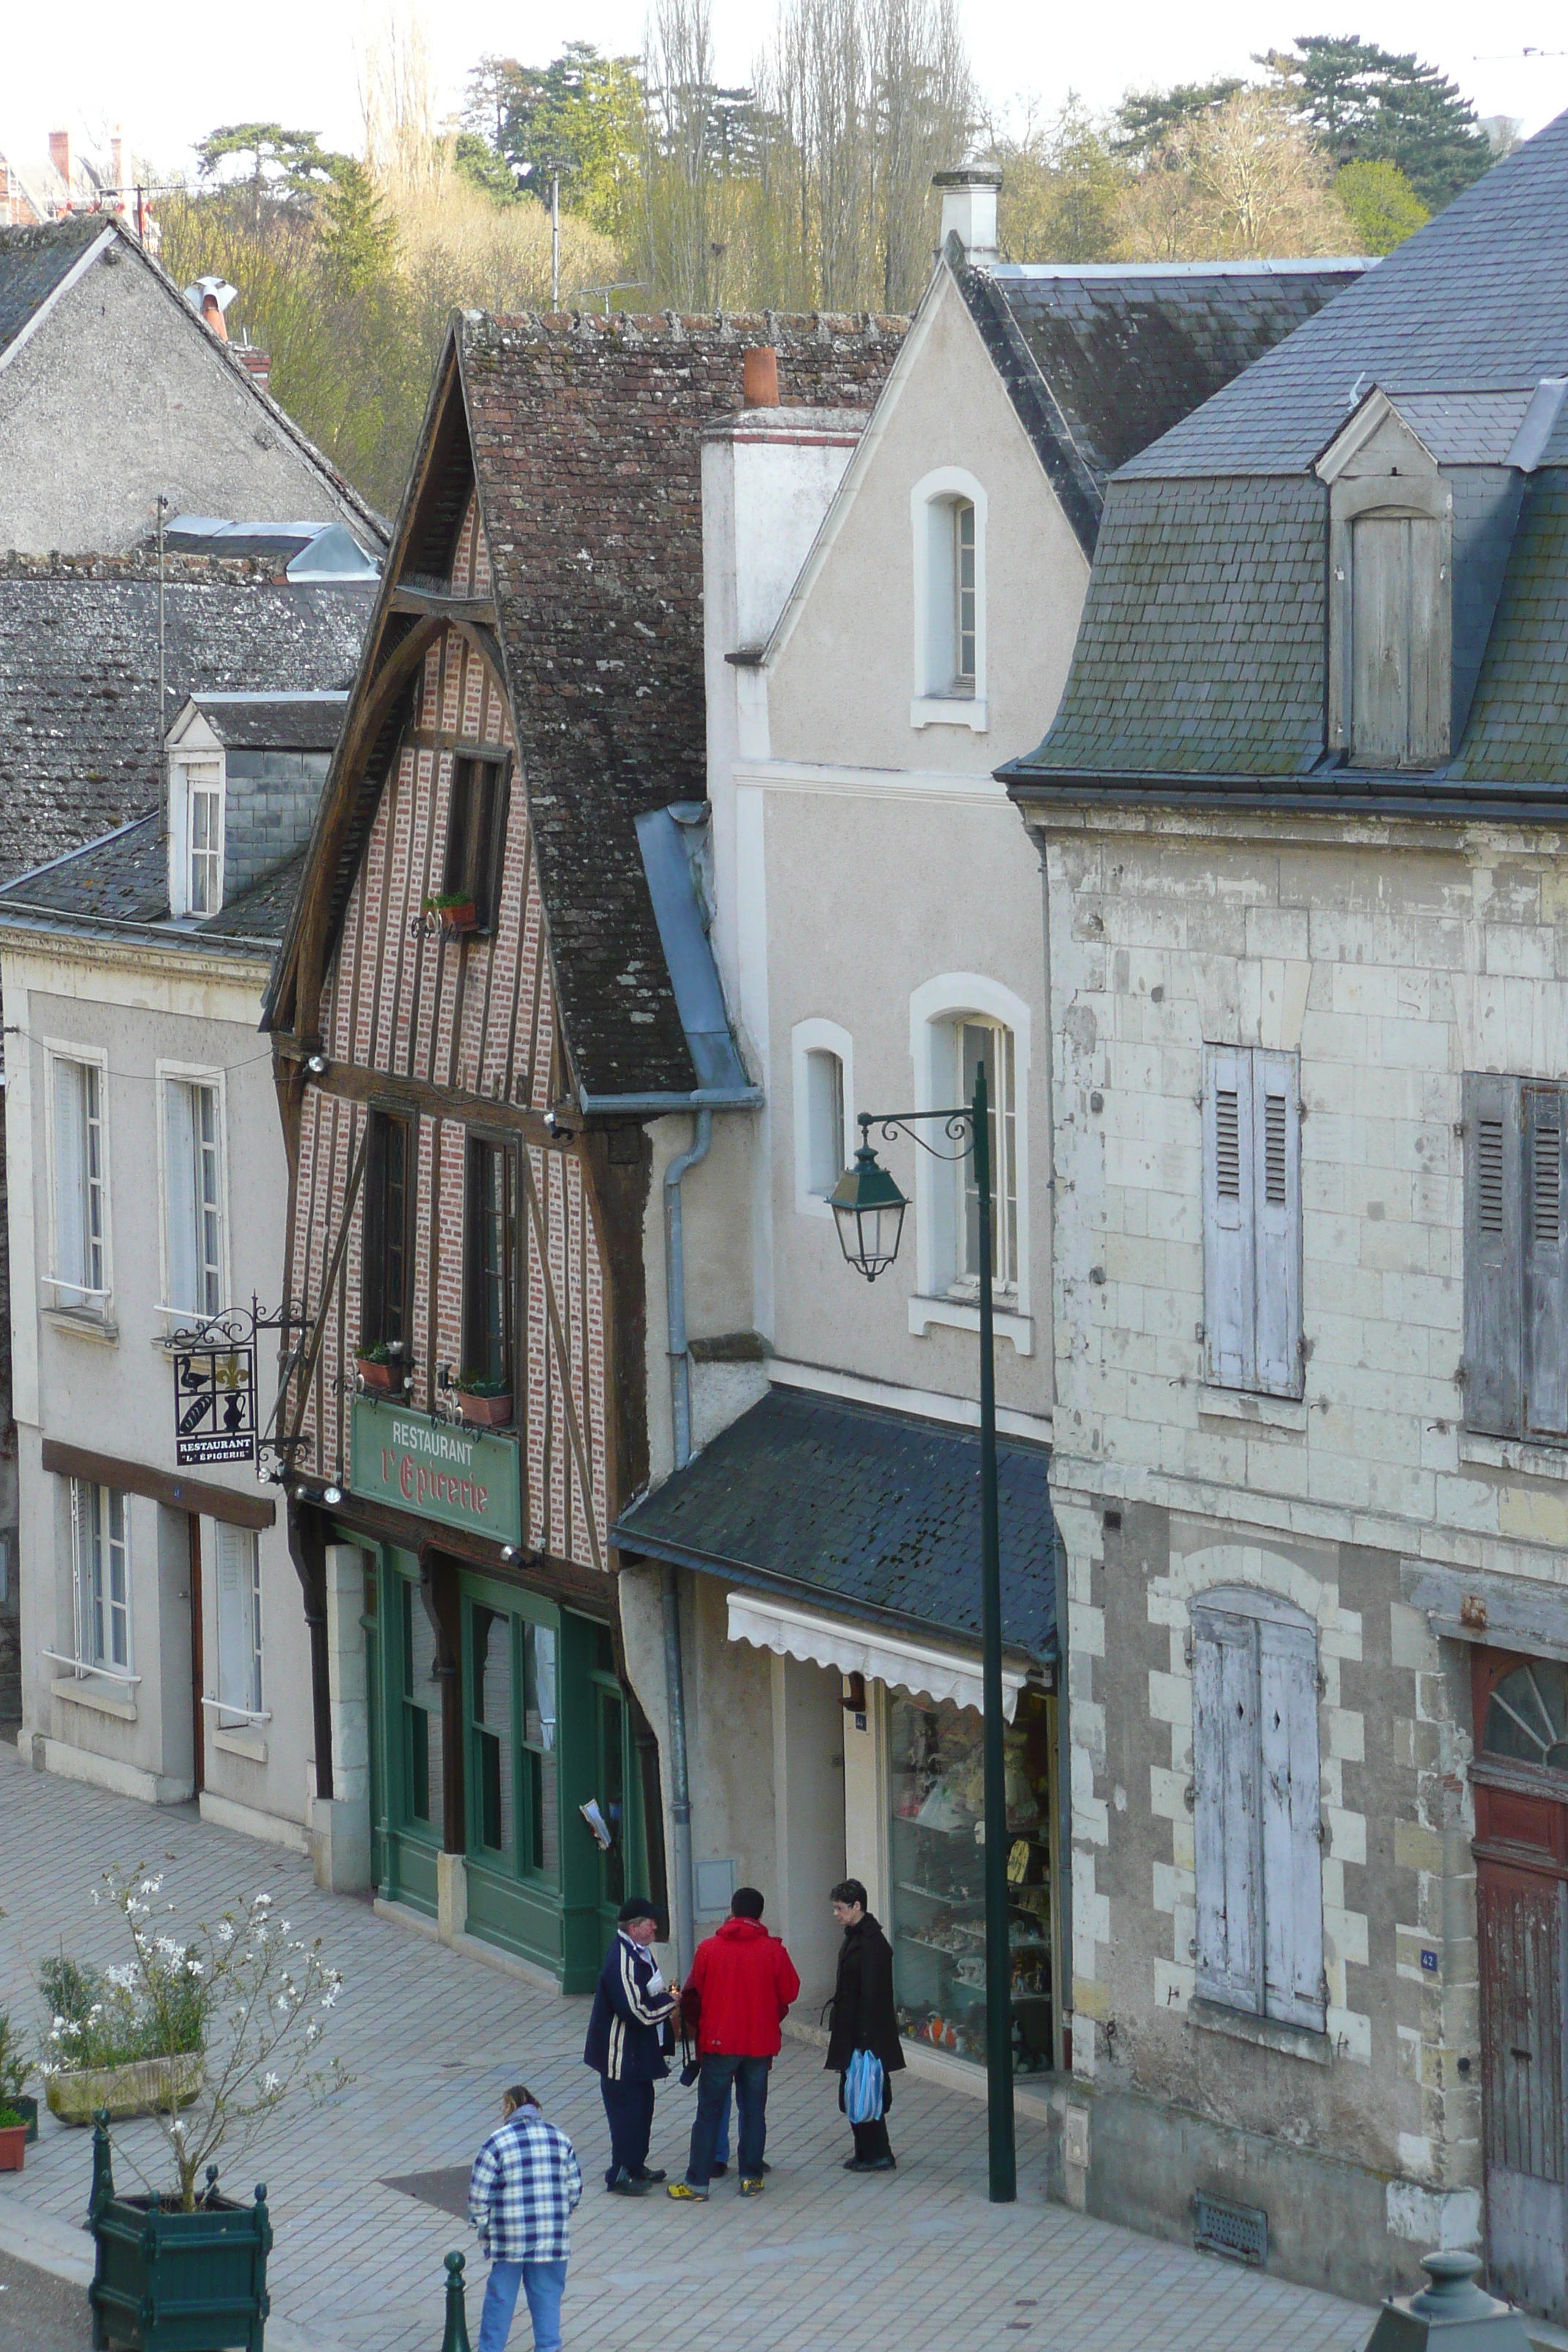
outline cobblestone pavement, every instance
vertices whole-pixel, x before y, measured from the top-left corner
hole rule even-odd
[[[158,1811],[31,1769],[0,1748],[0,2006],[41,2023],[29,1969],[58,1947],[100,1962],[120,1958],[113,1920],[89,1900],[97,1872],[110,1863],[158,1866],[188,1923],[265,1885],[301,1932],[320,1935],[347,1979],[330,2042],[355,2078],[330,2105],[280,2109],[246,2157],[225,2165],[230,2191],[264,2179],[278,2234],[269,2276],[280,2352],[437,2352],[444,2252],[463,2246],[478,2281],[483,2271],[467,2231],[437,2209],[382,2184],[389,2178],[466,2164],[511,2080],[526,2080],[579,2146],[588,2186],[574,2233],[564,2333],[576,2352],[703,2352],[718,2347],[795,2352],[1360,2352],[1373,2315],[1362,2308],[1080,2216],[1044,2200],[1042,2126],[1020,2117],[1018,2204],[994,2209],[984,2200],[984,2105],[961,2094],[902,2076],[892,2119],[899,2173],[847,2181],[839,2165],[849,2145],[816,2049],[787,2041],[769,2095],[769,2188],[760,2202],[740,2202],[731,2176],[704,2208],[605,2197],[603,2116],[595,2078],[580,2064],[586,2002],[551,1997],[375,1916],[367,1902],[321,1893],[303,1861],[200,1821],[193,1807]],[[0,2180],[0,2237],[29,2256],[82,2217],[90,2172],[89,2139],[46,2118],[23,2175]],[[651,2161],[681,2169],[692,2104],[673,2084],[661,2093]],[[128,2126],[130,2151],[150,2168],[158,2162],[156,2126]],[[469,2333],[477,2338],[479,2294],[469,2292]],[[521,2306],[511,2352],[530,2340]],[[37,2352],[64,2352],[53,2336]]]

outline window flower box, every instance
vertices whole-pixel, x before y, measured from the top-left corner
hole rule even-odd
[[[367,1391],[388,1394],[402,1394],[405,1378],[401,1362],[384,1361],[363,1356],[356,1360],[358,1372],[362,1385]]]
[[[442,930],[454,934],[469,933],[477,928],[478,919],[477,904],[472,897],[454,894],[437,894],[425,899],[425,910],[436,917]]]
[[[489,1427],[504,1427],[511,1423],[513,1412],[513,1399],[511,1393],[483,1394],[461,1389],[458,1395],[463,1420],[472,1425]]]

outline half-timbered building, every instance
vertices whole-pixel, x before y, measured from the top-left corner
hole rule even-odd
[[[292,1182],[287,1290],[303,1328],[278,1402],[293,1542],[307,1591],[317,1704],[316,1819],[338,1824],[326,1868],[442,1935],[541,1966],[570,1990],[590,1982],[617,1901],[634,1885],[661,1892],[668,1788],[639,1690],[664,1713],[658,1612],[622,1622],[610,1527],[647,1476],[650,1388],[661,1408],[682,1369],[648,1328],[647,1292],[662,1272],[661,1175],[720,1115],[758,1100],[728,1023],[706,930],[700,429],[742,404],[744,347],[768,340],[796,400],[830,409],[867,404],[895,352],[902,322],[681,320],[455,322],[268,1010]],[[747,1266],[744,1182],[735,1192],[733,1260]],[[745,1152],[747,1120],[711,1161]]]

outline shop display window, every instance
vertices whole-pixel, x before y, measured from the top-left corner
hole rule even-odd
[[[985,2054],[984,1886],[983,1722],[979,1711],[893,1692],[890,1713],[892,1933],[898,2017],[903,2036],[984,2063]],[[1046,2071],[1052,2065],[1050,1865],[1050,1738],[1047,1706],[1040,1693],[1021,1692],[1015,1722],[1005,1731],[1012,2046],[1016,2072]]]

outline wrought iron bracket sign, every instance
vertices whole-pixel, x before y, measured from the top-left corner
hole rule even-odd
[[[265,1329],[286,1333],[307,1328],[307,1319],[285,1301],[275,1315],[266,1313],[254,1292],[249,1304],[196,1319],[170,1335],[174,1376],[176,1461],[180,1466],[223,1462],[256,1462],[259,1453],[287,1454],[290,1441],[258,1433],[256,1367],[257,1336]]]
[[[350,1489],[357,1495],[513,1546],[521,1544],[521,1450],[517,1440],[416,1412],[402,1404],[361,1394],[353,1401]]]

